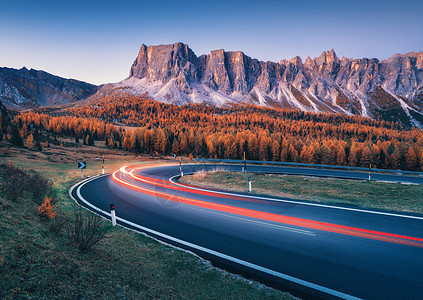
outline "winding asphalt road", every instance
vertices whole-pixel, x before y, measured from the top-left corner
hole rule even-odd
[[[423,216],[363,210],[352,207],[342,207],[295,201],[279,198],[270,198],[205,189],[177,183],[180,172],[179,165],[158,165],[123,167],[112,174],[88,179],[73,187],[70,193],[79,203],[110,219],[109,207],[113,202],[119,224],[145,233],[166,242],[192,251],[220,266],[257,278],[274,286],[290,290],[303,297],[385,299],[420,299],[423,295]],[[296,174],[364,179],[368,178],[368,174],[358,172],[261,166],[248,166],[248,172]],[[371,178],[380,180],[423,183],[423,177],[411,177],[377,174]],[[185,174],[203,170],[215,169],[216,165],[185,165],[181,167]],[[241,165],[217,165],[229,171],[241,171]]]

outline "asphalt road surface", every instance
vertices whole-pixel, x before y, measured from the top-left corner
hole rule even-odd
[[[110,175],[104,175],[88,179],[73,187],[70,192],[78,202],[110,219],[110,204],[114,204],[118,224],[140,231],[168,243],[194,252],[218,265],[254,278],[306,298],[311,298],[416,299],[423,298],[423,216],[318,204],[277,198],[270,198],[212,190],[180,184],[176,181],[180,175],[180,165],[164,165],[124,167]],[[367,173],[330,170],[261,166],[247,166],[249,172],[296,174],[363,179],[368,179]],[[423,183],[423,178],[378,174],[371,177],[378,180]],[[215,165],[194,165],[182,165],[184,174],[214,169]],[[241,171],[241,165],[217,165],[230,171]]]

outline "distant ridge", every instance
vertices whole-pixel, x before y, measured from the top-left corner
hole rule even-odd
[[[0,68],[0,100],[6,106],[10,108],[32,108],[42,106],[50,106],[70,103],[76,101],[84,99],[94,94],[98,88],[97,86],[73,79],[67,79],[52,75],[46,72],[32,69],[29,70],[24,67],[22,69],[4,68]]]
[[[186,44],[176,43],[167,45],[150,46],[142,45],[136,59],[131,67],[129,77],[121,82],[105,86],[104,89],[128,87],[124,90],[136,94],[148,93],[154,100],[181,105],[189,103],[208,103],[220,106],[230,103],[251,103],[266,106],[290,108],[313,112],[340,113],[376,117],[391,121],[398,121],[407,126],[423,127],[423,52],[411,52],[404,54],[397,54],[386,60],[380,61],[376,58],[368,59],[338,58],[334,50],[324,51],[319,57],[313,58],[307,57],[304,63],[299,56],[278,62],[264,62],[248,57],[242,51],[226,52],[222,49],[213,51],[207,55],[197,56]]]

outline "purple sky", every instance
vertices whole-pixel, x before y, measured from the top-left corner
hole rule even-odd
[[[303,58],[318,56],[324,50],[334,48],[338,56],[360,58],[364,57],[384,59],[394,54],[423,50],[423,1],[333,1],[326,0],[312,1],[282,1],[272,0],[252,1],[248,0],[222,1],[108,1],[65,1],[3,1],[0,7],[0,66],[18,68],[23,67],[41,69],[59,76],[78,79],[96,84],[119,81],[127,77],[132,63],[136,57],[141,44],[151,45],[173,43],[178,41],[187,43],[197,55],[206,54],[215,49],[240,50],[251,57],[266,61],[278,61],[298,55]]]

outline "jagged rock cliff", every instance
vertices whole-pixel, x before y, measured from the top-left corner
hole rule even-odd
[[[18,70],[10,68],[0,68],[0,99],[6,107],[17,108],[29,108],[41,106],[48,106],[60,104],[64,104],[87,98],[96,92],[99,87],[84,82],[71,79],[66,79],[52,75],[46,72],[31,69],[31,70],[24,68]]]
[[[313,59],[309,57],[303,62],[300,57],[274,62],[264,62],[248,57],[242,51],[226,52],[222,49],[213,51],[209,54],[197,57],[189,47],[181,42],[169,45],[149,46],[142,45],[138,55],[132,67],[128,78],[114,85],[116,87],[126,87],[133,93],[142,93],[147,92],[156,100],[177,104],[194,103],[212,103],[216,105],[224,105],[228,103],[249,103],[298,109],[313,112],[333,112],[383,118],[387,120],[399,121],[406,125],[421,126],[423,122],[423,52],[412,52],[404,54],[397,54],[386,60],[368,59],[338,58],[334,50],[324,51],[320,56]]]

